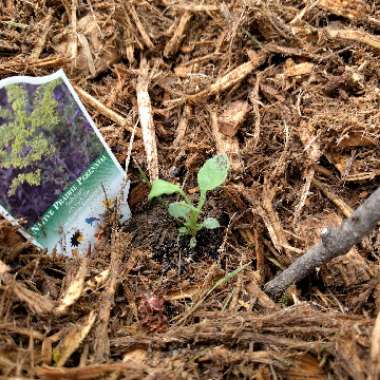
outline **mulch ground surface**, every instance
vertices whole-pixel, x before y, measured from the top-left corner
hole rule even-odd
[[[380,368],[380,321],[376,324],[380,303],[379,267],[380,237],[378,228],[347,254],[335,259],[292,287],[277,300],[265,294],[262,286],[319,240],[321,228],[338,225],[380,185],[380,2],[373,0],[268,1],[254,0],[196,1],[174,0],[43,0],[29,1],[1,0],[0,5],[0,79],[15,75],[43,76],[63,68],[120,163],[125,166],[132,130],[136,127],[128,173],[131,180],[129,200],[133,216],[127,224],[119,225],[112,209],[104,222],[97,245],[84,257],[65,257],[43,253],[24,241],[7,221],[0,220],[0,374],[3,378],[24,379],[344,379],[378,379]],[[190,250],[187,239],[178,237],[176,222],[167,214],[167,206],[176,196],[149,202],[147,179],[155,169],[147,158],[151,143],[157,147],[159,177],[181,185],[194,201],[198,200],[197,171],[207,159],[218,153],[228,155],[232,166],[226,184],[209,194],[203,215],[218,218],[222,228],[200,232],[197,247]],[[153,139],[143,140],[137,96],[144,82],[151,103]]]

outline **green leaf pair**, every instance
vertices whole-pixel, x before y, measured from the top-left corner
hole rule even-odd
[[[219,222],[214,218],[205,218],[202,223],[198,223],[203,208],[206,201],[206,196],[207,192],[213,190],[223,184],[227,177],[229,170],[229,163],[227,155],[218,155],[206,161],[199,171],[197,177],[200,194],[198,205],[195,207],[189,198],[179,186],[158,178],[153,183],[148,198],[150,200],[163,195],[180,194],[183,199],[182,201],[174,202],[169,205],[168,211],[171,216],[180,221],[182,225],[179,229],[179,235],[191,235],[190,244],[192,248],[196,246],[197,242],[196,238],[197,232],[203,228],[210,229],[215,229],[220,227]]]

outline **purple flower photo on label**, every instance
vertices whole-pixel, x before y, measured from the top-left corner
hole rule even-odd
[[[63,72],[63,70],[49,76],[40,78],[14,77],[0,81],[0,212],[12,221],[23,220],[24,233],[29,236],[41,246],[50,249],[57,248],[63,252],[70,251],[72,237],[65,237],[76,231],[82,231],[74,246],[78,247],[83,241],[91,241],[92,231],[101,220],[102,206],[94,207],[88,203],[89,199],[101,205],[104,197],[115,198],[127,182],[124,172],[110,150],[105,143]],[[93,218],[91,223],[85,222],[89,218]],[[130,210],[126,207],[126,217]]]

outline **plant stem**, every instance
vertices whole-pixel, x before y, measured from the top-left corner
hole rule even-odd
[[[191,236],[195,238],[198,231],[197,229],[198,221],[200,213],[198,210],[199,209],[195,209],[197,210],[191,211],[189,221],[189,227],[191,235]]]
[[[199,214],[203,208],[206,201],[206,193],[201,192],[197,208],[199,210]]]
[[[179,193],[183,198],[188,205],[192,207],[194,207],[191,200],[190,199],[182,189],[180,189]]]

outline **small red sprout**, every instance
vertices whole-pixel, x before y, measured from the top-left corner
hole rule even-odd
[[[165,299],[154,294],[149,292],[143,295],[138,309],[140,320],[141,325],[145,328],[150,331],[158,331],[156,332],[164,331],[167,327],[167,317],[165,314]]]

